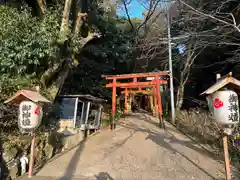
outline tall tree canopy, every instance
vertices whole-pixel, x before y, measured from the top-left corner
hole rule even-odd
[[[102,2],[98,1],[91,2],[85,1],[78,2],[74,0],[66,0],[65,2],[36,0],[36,2],[28,1],[22,1],[18,2],[10,1],[4,5],[0,5],[0,14],[1,12],[0,22],[2,25],[0,29],[1,39],[0,56],[1,87],[8,88],[4,83],[11,79],[16,90],[18,87],[17,83],[24,84],[31,87],[30,78],[33,84],[40,84],[52,93],[52,99],[62,86],[70,71],[77,67],[77,71],[84,71],[79,64],[83,61],[91,67],[94,63],[98,63],[99,70],[115,72],[117,64],[123,65],[125,71],[127,66],[131,47],[130,35],[122,28],[118,28],[119,24],[124,24],[125,19],[118,19],[116,13],[115,7],[110,2],[106,1]],[[5,92],[12,92],[7,89]]]
[[[41,84],[41,90],[49,99],[53,100],[58,93],[90,93],[94,95],[107,97],[111,95],[105,88],[101,75],[106,74],[126,73],[131,72],[132,62],[132,34],[126,26],[126,19],[116,16],[116,7],[108,1],[93,1],[95,2],[68,0],[64,1],[44,0],[29,1],[10,1],[0,5],[0,33],[1,37],[0,42],[0,109],[0,122],[5,126],[9,126],[9,123],[17,125],[15,121],[16,113],[10,110],[3,103],[4,100],[21,88],[30,88]],[[10,115],[7,119],[5,115]]]

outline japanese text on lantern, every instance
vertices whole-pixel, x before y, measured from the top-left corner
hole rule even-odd
[[[228,120],[231,121],[235,122],[238,121],[238,99],[237,95],[233,94],[230,94],[228,99],[229,101],[229,106],[228,106],[230,113],[228,117]]]
[[[24,126],[28,126],[31,125],[30,116],[31,118],[31,112],[30,114],[31,110],[31,107],[32,109],[31,105],[23,105],[22,108],[22,123]]]

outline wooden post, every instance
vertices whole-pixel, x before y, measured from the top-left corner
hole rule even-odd
[[[154,99],[155,113],[155,117],[158,117],[158,112],[157,99],[157,91],[155,86],[154,89],[154,96],[153,94]]]
[[[124,102],[124,113],[127,113],[128,111],[128,90],[129,89],[125,88],[125,94],[124,92],[125,97]]]
[[[112,130],[116,128],[115,116],[116,112],[116,78],[113,78],[113,82],[112,93],[112,115],[111,130]]]
[[[224,133],[223,132],[222,138],[223,136],[223,140],[224,156],[225,166],[226,180],[231,180],[231,175],[230,162],[229,158],[228,145],[228,135]],[[221,78],[221,74],[216,74],[216,81]]]
[[[30,160],[29,165],[28,178],[31,178],[33,175],[34,159],[34,155],[35,147],[35,141],[36,139],[35,134],[36,133],[32,132],[32,138],[31,145]]]
[[[231,180],[231,174],[230,163],[228,149],[228,135],[224,134],[223,137],[223,142],[224,152],[225,164],[226,180]]]
[[[32,138],[31,142],[30,157],[29,165],[28,174],[28,178],[31,178],[33,175],[34,159],[35,149],[35,145],[36,137],[34,132],[32,130],[31,134]],[[40,92],[40,86],[36,86],[36,91],[39,92]]]
[[[155,76],[156,83],[157,95],[158,109],[159,126],[160,128],[164,128],[164,125],[162,115],[162,108],[161,99],[160,88],[160,84],[158,80],[159,76],[157,76],[159,75]]]

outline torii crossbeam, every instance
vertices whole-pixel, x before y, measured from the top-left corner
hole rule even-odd
[[[164,123],[162,117],[162,108],[160,90],[160,84],[167,84],[167,80],[159,80],[159,77],[164,76],[168,76],[170,72],[166,71],[161,71],[163,72],[142,73],[134,74],[110,75],[103,75],[101,76],[107,80],[111,80],[113,82],[108,84],[107,83],[106,87],[111,87],[112,89],[112,116],[111,129],[115,129],[116,127],[115,115],[116,113],[116,88],[132,88],[147,87],[156,89],[156,93],[154,93],[155,99],[157,99],[158,116],[159,120],[159,126],[164,129]],[[117,82],[117,80],[122,80],[124,79],[132,79],[132,82],[125,83]],[[151,77],[155,79],[151,81],[146,80],[147,77]],[[143,79],[144,77],[144,81],[139,82],[138,80],[139,78]]]

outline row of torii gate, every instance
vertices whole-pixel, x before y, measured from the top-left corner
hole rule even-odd
[[[132,93],[140,93],[147,94],[152,93],[153,97],[156,114],[159,120],[159,127],[164,128],[164,124],[163,117],[161,96],[160,89],[160,85],[167,84],[167,80],[166,79],[169,75],[169,71],[164,71],[160,72],[143,73],[133,74],[111,75],[102,75],[104,76],[101,76],[107,80],[113,81],[105,86],[108,87],[112,88],[112,114],[111,129],[115,129],[116,127],[116,122],[115,118],[116,114],[116,104],[117,88],[125,89],[121,92],[125,95],[125,100],[124,107],[126,113],[127,107],[127,102],[128,96]],[[149,81],[148,82],[147,78],[151,78],[153,80]],[[124,81],[126,82],[119,82],[121,81],[125,80]]]

